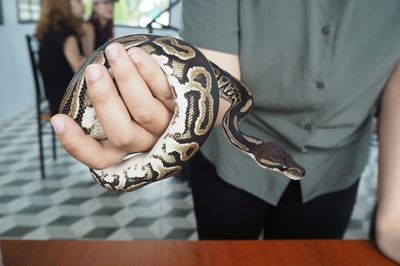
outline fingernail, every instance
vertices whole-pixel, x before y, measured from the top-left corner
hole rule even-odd
[[[115,44],[111,44],[106,48],[105,52],[107,56],[107,58],[112,60],[116,58],[119,54],[119,50],[117,46]]]
[[[92,81],[94,81],[98,79],[100,77],[101,73],[99,66],[95,64],[90,64],[86,69],[86,78]]]
[[[64,130],[64,121],[61,119],[56,117],[52,117],[54,118],[51,118],[51,123],[55,132],[57,133],[55,134],[61,134]]]
[[[129,55],[134,63],[139,63],[141,60],[141,56],[138,51],[134,50],[133,50],[129,52]]]

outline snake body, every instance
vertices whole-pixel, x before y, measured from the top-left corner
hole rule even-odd
[[[277,145],[269,142],[265,142],[244,134],[239,129],[239,124],[250,110],[253,104],[252,95],[245,85],[215,64],[207,60],[203,54],[191,44],[175,38],[152,35],[127,35],[113,40],[103,45],[94,52],[79,69],[71,81],[63,98],[60,109],[60,113],[66,114],[73,118],[86,134],[90,135],[98,140],[102,140],[106,138],[90,99],[87,94],[87,88],[84,76],[85,69],[90,64],[95,63],[102,64],[109,68],[104,49],[112,42],[119,42],[127,49],[134,47],[140,47],[153,56],[165,73],[174,95],[176,105],[174,113],[169,126],[151,150],[147,152],[128,155],[120,163],[105,169],[90,169],[92,176],[99,184],[108,189],[118,191],[131,191],[178,173],[184,165],[198,151],[212,130],[218,113],[219,96],[229,100],[231,105],[223,120],[223,128],[228,141],[236,147],[253,158],[260,166],[272,171],[280,173],[292,179],[301,179],[305,174],[305,170],[285,151]]]

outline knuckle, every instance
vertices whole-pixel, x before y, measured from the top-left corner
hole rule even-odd
[[[129,150],[132,146],[134,142],[135,138],[133,134],[120,134],[110,138],[110,141],[118,148],[125,150]]]
[[[75,138],[68,135],[61,137],[60,140],[64,148],[71,156],[75,157],[75,158],[80,156],[82,152],[82,148],[83,150],[81,143],[77,141],[76,140]]]
[[[112,165],[111,164],[107,162],[104,158],[98,158],[100,159],[96,161],[91,163],[91,165],[89,165],[89,167],[96,170],[100,170],[108,168],[108,167]]]
[[[175,101],[175,98],[172,92],[173,91],[167,90],[164,91],[166,92],[161,95],[160,96],[161,100],[164,101],[172,102]]]
[[[167,79],[166,74],[159,66],[157,63],[158,62],[152,62],[155,64],[149,64],[146,72],[147,80],[150,83],[159,87],[161,86],[163,88],[169,87],[169,84]]]
[[[126,88],[130,88],[134,83],[135,85],[135,81],[133,77],[131,72],[126,70],[127,69],[122,69],[124,70],[117,72],[119,73],[115,73],[115,77],[119,87]]]
[[[107,92],[102,88],[100,82],[96,82],[92,83],[89,83],[87,87],[87,93],[89,97],[92,101],[101,101],[107,98],[106,96]]]
[[[147,125],[152,123],[155,121],[155,117],[153,112],[151,110],[147,109],[141,108],[133,115],[134,120],[138,123],[142,125]]]
[[[149,87],[155,89],[155,94],[164,97],[173,97],[172,92],[172,91],[170,88],[170,86],[166,78],[165,78],[158,73],[152,73],[148,79]]]
[[[111,95],[109,90],[104,88],[100,90],[99,87],[101,86],[95,87],[97,86],[93,86],[93,87],[88,89],[88,93],[89,97],[94,104],[102,104],[106,103],[110,98],[111,100]]]
[[[80,146],[78,145],[76,145],[72,142],[65,142],[67,143],[63,143],[63,146],[66,151],[72,156],[74,157],[78,155],[80,151]]]

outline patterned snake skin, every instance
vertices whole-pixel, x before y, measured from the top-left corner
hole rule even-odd
[[[207,60],[201,52],[189,43],[174,38],[151,35],[130,35],[113,40],[97,49],[80,68],[71,81],[61,104],[60,113],[67,114],[75,120],[85,133],[99,140],[105,139],[104,133],[87,93],[87,88],[84,77],[84,71],[89,64],[96,63],[109,67],[104,51],[107,45],[113,42],[119,42],[127,49],[135,46],[143,49],[154,57],[166,75],[174,95],[176,104],[175,110],[169,126],[150,151],[127,156],[118,164],[105,169],[90,169],[91,174],[97,182],[107,189],[118,191],[131,191],[178,173],[186,162],[199,150],[213,128],[217,116],[219,103],[219,97],[223,97],[232,103],[223,120],[223,126],[227,139],[236,147],[253,158],[260,166],[272,171],[280,173],[292,179],[301,179],[305,174],[305,170],[293,160],[292,156],[276,145],[242,134],[239,129],[239,124],[250,110],[253,103],[251,92],[239,81],[213,63]]]

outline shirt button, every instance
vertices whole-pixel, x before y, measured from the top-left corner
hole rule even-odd
[[[324,26],[321,30],[322,34],[327,35],[330,33],[330,29],[329,26]]]
[[[312,128],[311,124],[307,124],[303,127],[308,131],[310,131]]]
[[[322,89],[325,88],[325,84],[322,82],[318,82],[317,81],[316,86],[318,89]]]

